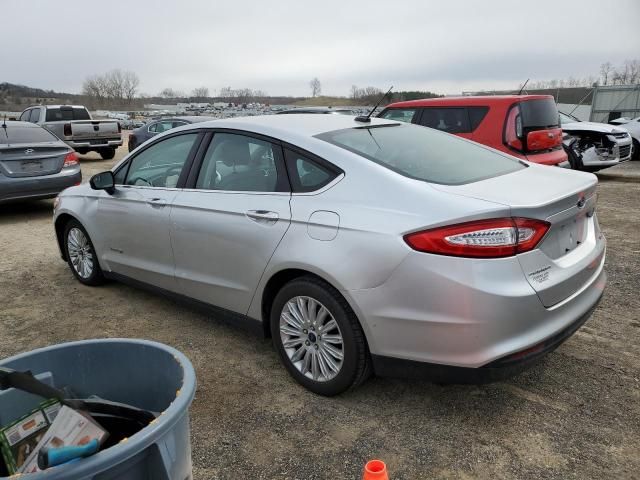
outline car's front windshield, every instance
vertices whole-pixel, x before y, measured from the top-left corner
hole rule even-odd
[[[404,176],[432,183],[451,185],[465,184],[513,172],[527,167],[514,158],[458,137],[431,129],[406,123],[398,124],[393,123],[367,127],[350,128],[323,133],[315,137],[352,152],[390,169]]]

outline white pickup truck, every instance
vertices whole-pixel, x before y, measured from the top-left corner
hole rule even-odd
[[[19,120],[38,124],[50,131],[79,153],[84,154],[90,151],[97,151],[103,159],[112,159],[115,155],[116,148],[122,145],[121,128],[118,120],[93,120],[89,112],[84,106],[65,105],[30,106],[21,113]]]

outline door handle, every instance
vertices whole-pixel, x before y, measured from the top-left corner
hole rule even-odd
[[[278,213],[272,211],[262,210],[250,210],[245,213],[251,219],[257,221],[276,222],[279,218]]]
[[[152,198],[148,200],[147,199],[147,203],[151,205],[151,206],[164,207],[166,204],[167,203],[165,199],[161,198]]]

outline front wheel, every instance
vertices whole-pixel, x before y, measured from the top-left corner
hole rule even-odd
[[[336,395],[363,382],[371,372],[369,354],[364,334],[356,316],[340,293],[328,284],[314,277],[301,277],[286,284],[275,297],[272,307],[270,322],[272,337],[281,360],[293,378],[306,388],[318,394],[328,396]]]
[[[93,245],[88,235],[79,222],[72,220],[65,226],[64,237],[64,243],[68,265],[77,280],[86,285],[95,286],[104,283],[104,277],[98,262],[97,256]]]

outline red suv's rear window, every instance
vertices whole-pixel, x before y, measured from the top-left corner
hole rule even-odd
[[[556,104],[552,98],[547,99],[536,99],[520,102],[520,110],[522,117],[522,124],[524,128],[547,128],[558,127],[560,124],[559,115]]]

